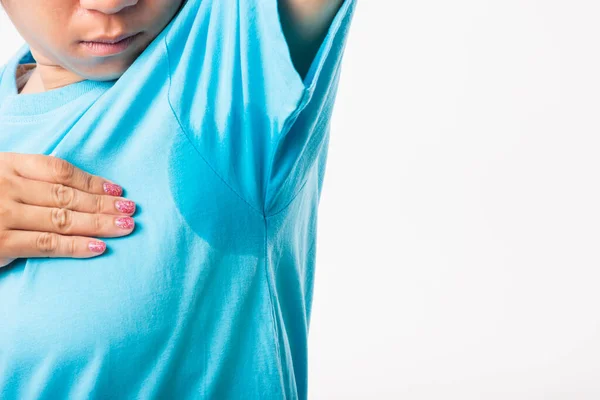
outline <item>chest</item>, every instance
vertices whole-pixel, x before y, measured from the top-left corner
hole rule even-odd
[[[240,292],[232,291],[238,281],[249,281],[260,272],[264,247],[264,221],[240,199],[204,161],[181,131],[175,118],[156,110],[153,119],[119,118],[90,118],[85,115],[34,132],[38,140],[20,140],[9,145],[16,151],[53,155],[66,160],[88,172],[116,181],[126,189],[123,196],[137,202],[136,227],[132,235],[116,238],[102,238],[107,244],[107,251],[101,256],[89,259],[57,258],[20,259],[7,270],[0,272],[0,319],[7,328],[0,335],[0,348],[13,347],[16,339],[34,354],[55,346],[67,347],[81,352],[95,347],[97,338],[113,343],[145,341],[146,345],[163,341],[183,318],[203,318],[190,310],[198,309],[198,292],[211,293],[211,300],[226,304]],[[65,342],[65,331],[70,337]]]

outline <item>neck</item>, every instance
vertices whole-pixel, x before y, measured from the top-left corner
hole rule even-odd
[[[81,81],[85,79],[61,67],[50,65],[45,65],[37,63],[34,69],[28,74],[29,76],[20,93],[39,93],[59,88]]]

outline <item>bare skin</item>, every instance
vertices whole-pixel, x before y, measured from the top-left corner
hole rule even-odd
[[[36,64],[22,93],[34,93],[50,90],[88,79],[104,81],[118,79],[124,72],[171,20],[183,3],[183,0],[146,0],[142,2],[137,0],[1,0],[4,9],[17,30],[28,44]],[[94,39],[100,37],[115,37],[122,34],[142,32],[140,36],[128,50],[111,57],[100,57],[86,54],[80,45],[81,41]]]
[[[0,226],[0,268],[20,257],[60,257],[89,258],[102,253],[92,251],[88,245],[96,237],[118,237],[128,235],[133,231],[134,227],[120,228],[116,220],[121,217],[131,217],[135,211],[135,205],[126,212],[117,208],[117,201],[128,201],[120,196],[121,190],[107,190],[105,183],[115,183],[109,180],[84,172],[66,161],[52,156],[6,152],[0,152]]]

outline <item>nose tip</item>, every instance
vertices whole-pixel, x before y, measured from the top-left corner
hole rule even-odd
[[[106,14],[114,14],[119,12],[125,8],[135,6],[138,2],[138,0],[80,0],[81,7],[90,10],[94,10],[99,11]]]

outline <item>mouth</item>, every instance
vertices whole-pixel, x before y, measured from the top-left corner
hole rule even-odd
[[[114,37],[100,37],[90,40],[83,41],[81,42],[88,43],[95,43],[112,44],[116,44],[126,39],[134,36],[138,34],[139,33],[130,33],[126,34],[122,34],[118,36]]]
[[[117,37],[111,38],[104,37],[96,38],[90,41],[81,41],[80,43],[86,50],[95,55],[102,56],[107,56],[120,53],[126,50],[138,37],[142,35],[142,31],[137,33],[129,34],[124,34]]]

